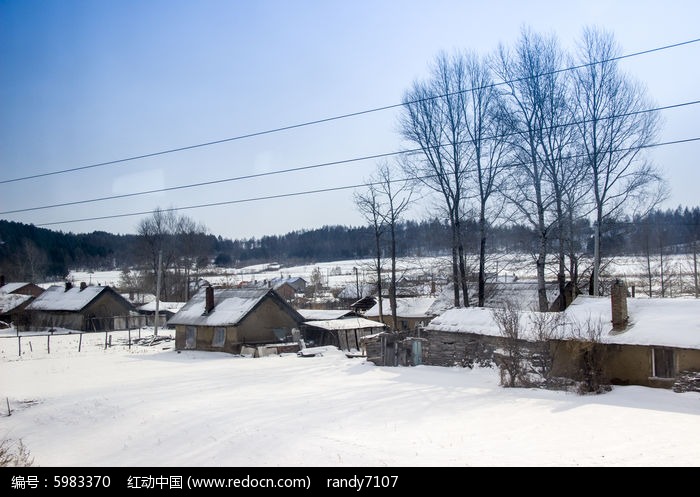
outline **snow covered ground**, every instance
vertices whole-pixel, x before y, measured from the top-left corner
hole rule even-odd
[[[0,436],[24,442],[38,466],[169,467],[297,467],[628,466],[699,466],[700,459],[700,394],[631,386],[615,386],[611,392],[595,396],[531,389],[500,388],[496,370],[432,367],[380,367],[334,350],[312,357],[299,357],[295,354],[257,358],[193,351],[175,352],[173,340],[148,344],[152,330],[142,329],[142,343],[128,348],[126,332],[85,334],[78,353],[79,335],[23,337],[20,357],[17,337],[4,330],[0,341]],[[172,330],[159,330],[159,336],[171,336]],[[113,344],[105,349],[105,337]],[[132,330],[132,341],[139,333]]]

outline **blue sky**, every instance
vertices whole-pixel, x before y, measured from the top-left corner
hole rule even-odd
[[[0,211],[5,212],[214,181],[399,151],[403,144],[396,130],[398,111],[394,109],[173,153],[19,181],[9,180],[139,156],[396,104],[413,81],[426,75],[428,65],[440,50],[470,49],[486,55],[500,43],[513,44],[524,24],[539,32],[556,34],[564,47],[572,47],[583,26],[594,24],[613,31],[625,54],[699,38],[700,3],[692,1],[475,2],[459,1],[148,1],[0,0]],[[235,239],[338,224],[355,226],[364,224],[352,201],[352,189],[247,202],[243,200],[361,184],[375,170],[377,159],[164,192],[0,215],[2,219],[34,224],[61,231],[132,233],[143,215],[75,222],[66,221],[216,203],[234,203],[179,211],[206,225],[212,233]],[[689,45],[625,60],[622,67],[647,85],[649,95],[661,106],[700,100],[700,42]],[[656,148],[650,157],[665,171],[673,194],[664,207],[698,206],[698,142]],[[700,137],[700,105],[665,111],[661,142]],[[429,204],[416,204],[411,216],[417,220],[429,214]]]

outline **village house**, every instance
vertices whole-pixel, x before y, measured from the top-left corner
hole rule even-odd
[[[581,370],[581,349],[577,344],[592,345],[599,351],[602,363],[602,375],[612,384],[671,388],[685,375],[700,371],[700,299],[642,298],[627,299],[626,289],[622,287],[621,291],[614,292],[611,298],[580,295],[561,313],[541,313],[534,311],[518,311],[519,330],[518,334],[523,350],[537,350],[542,343],[537,323],[547,319],[548,349],[553,359],[551,375],[574,379]],[[418,335],[425,339],[422,349],[422,363],[431,365],[452,366],[460,364],[494,363],[504,344],[504,336],[490,308],[469,307],[449,309],[432,320]]]
[[[47,289],[30,303],[25,309],[29,316],[29,325],[26,329],[63,328],[80,331],[101,331],[123,329],[128,325],[128,320],[134,309],[130,302],[123,297],[109,286],[90,286],[82,282],[79,287],[75,287],[67,281],[64,287],[55,285]]]
[[[34,283],[18,282],[5,283],[4,277],[0,275],[0,322],[5,323],[1,326],[8,326],[12,324],[17,328],[22,328],[28,326],[28,315],[25,310],[34,298],[43,293],[44,289]]]
[[[176,331],[176,350],[198,350],[228,352],[234,354],[241,354],[244,348],[255,348],[272,344],[290,344],[298,351],[298,329],[303,320],[302,316],[292,307],[274,289],[261,287],[222,289],[207,286],[196,293],[168,322],[168,326],[174,326]]]
[[[28,282],[6,282],[4,276],[0,276],[0,292],[8,294],[25,295],[36,297],[43,293],[44,289],[36,284]]]

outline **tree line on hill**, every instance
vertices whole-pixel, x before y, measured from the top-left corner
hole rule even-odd
[[[146,267],[143,236],[138,234],[113,234],[101,231],[81,234],[51,230],[22,223],[0,220],[0,270],[8,281],[41,281],[64,278],[71,269],[96,270],[118,270]],[[309,263],[372,258],[375,250],[371,226],[351,227],[338,225],[290,232],[286,234],[243,239],[230,239],[208,233],[201,225],[193,234],[192,264],[202,266],[239,267],[273,261],[286,266]],[[606,258],[621,255],[651,255],[694,252],[700,240],[700,207],[679,207],[674,210],[656,210],[641,218],[610,220],[602,226]],[[409,220],[398,223],[396,231],[398,257],[449,255],[451,235],[449,223],[435,219],[418,221]],[[489,226],[492,250],[501,253],[532,253],[536,250],[537,234],[527,225]],[[462,225],[467,253],[477,254],[479,239],[478,223],[474,220],[465,220]],[[584,253],[593,254],[593,228],[590,223],[580,222],[577,228],[577,242]]]

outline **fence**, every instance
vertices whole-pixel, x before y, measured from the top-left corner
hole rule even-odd
[[[122,321],[127,327],[121,330],[109,329],[87,331],[81,330],[57,329],[49,329],[30,331],[17,331],[15,336],[8,335],[1,338],[8,340],[17,339],[17,355],[21,357],[25,352],[52,354],[52,345],[55,345],[57,340],[61,339],[60,344],[63,350],[68,349],[82,352],[86,345],[93,348],[97,345],[105,350],[113,346],[113,335],[117,336],[116,344],[130,348],[134,345],[152,345],[172,340],[172,333],[165,333],[157,335],[150,329],[144,331],[144,326],[134,326],[137,324],[149,322],[139,316],[134,320],[131,315],[129,319]],[[67,337],[78,337],[71,346],[67,347]],[[85,342],[84,337],[88,338],[89,343]],[[152,318],[152,316],[143,316],[143,318]],[[120,323],[117,317],[115,322]],[[97,337],[101,337],[98,342]]]

